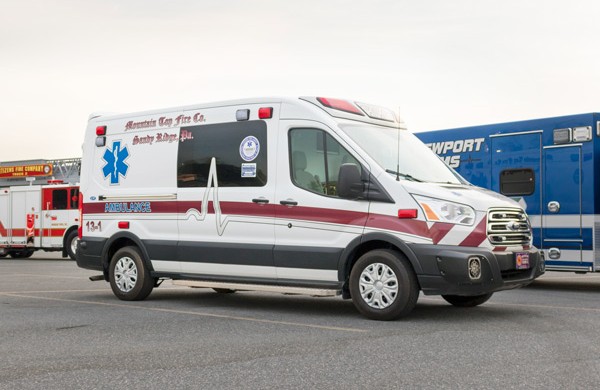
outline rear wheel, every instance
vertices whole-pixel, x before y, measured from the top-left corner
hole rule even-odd
[[[66,238],[65,243],[66,251],[68,255],[72,260],[76,260],[76,256],[77,246],[79,239],[77,230],[72,230],[68,235]]]
[[[410,313],[416,304],[419,292],[418,281],[408,261],[401,253],[384,249],[369,251],[360,257],[352,269],[350,276],[350,291],[354,305],[360,313],[371,319],[378,320],[392,320],[397,319]]]
[[[109,279],[112,291],[119,299],[129,301],[145,299],[151,292],[154,286],[154,278],[152,278],[149,271],[143,262],[142,257],[137,247],[131,246],[119,249],[112,257],[109,267]]]
[[[480,305],[484,303],[490,299],[493,293],[486,294],[471,296],[445,295],[441,297],[451,304],[458,307],[472,307]]]

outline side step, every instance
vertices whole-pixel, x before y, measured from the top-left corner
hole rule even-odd
[[[312,288],[268,285],[254,284],[230,283],[208,281],[192,280],[173,280],[172,285],[200,288],[227,289],[241,291],[258,291],[288,294],[306,295],[322,297],[336,296],[341,294],[341,290],[332,289]]]

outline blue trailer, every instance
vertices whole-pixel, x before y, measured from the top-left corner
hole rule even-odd
[[[415,134],[447,163],[472,184],[499,192],[516,200],[525,208],[530,218],[533,231],[533,244],[544,251],[547,270],[586,272],[600,271],[600,113],[588,113],[583,114],[424,132]]]

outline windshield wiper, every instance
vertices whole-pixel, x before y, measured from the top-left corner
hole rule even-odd
[[[426,181],[422,180],[416,178],[409,174],[403,173],[388,169],[386,169],[386,172],[398,176],[396,177],[401,176],[406,179],[411,181],[420,182],[424,182]]]

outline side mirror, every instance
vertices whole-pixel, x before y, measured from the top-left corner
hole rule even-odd
[[[363,193],[363,185],[359,169],[356,164],[349,163],[340,165],[338,177],[337,189],[337,193],[339,197],[347,199],[355,199],[360,197]]]

